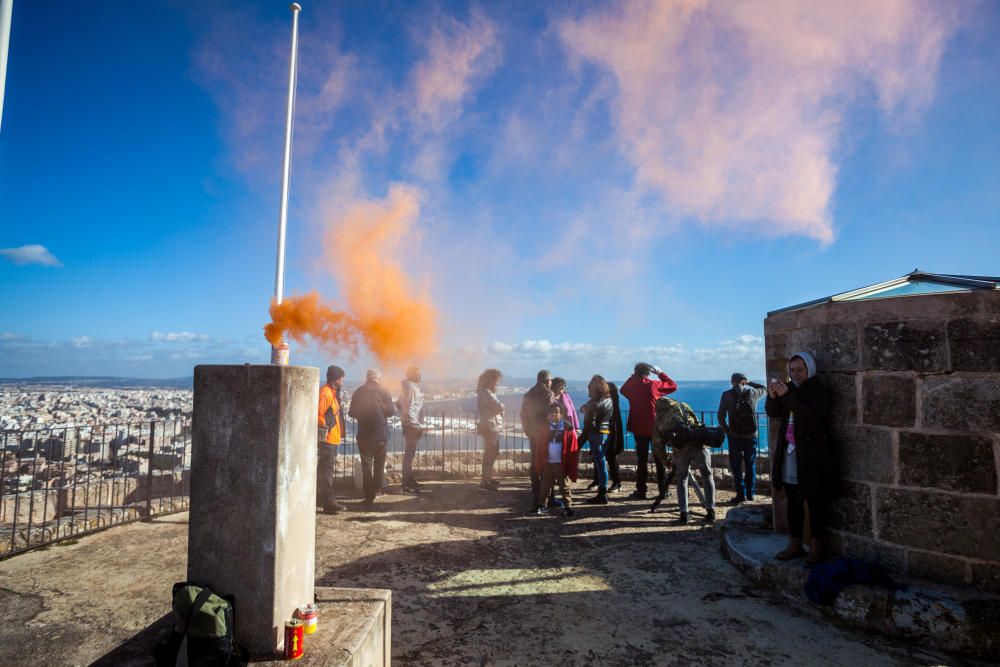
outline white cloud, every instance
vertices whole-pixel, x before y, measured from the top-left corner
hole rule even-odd
[[[52,254],[48,249],[41,245],[34,244],[11,248],[0,249],[0,255],[12,263],[19,265],[35,264],[44,266],[61,267],[62,265],[61,261]]]
[[[162,333],[158,331],[153,331],[150,336],[150,341],[163,342],[204,342],[210,340],[209,335],[186,332],[172,332]]]
[[[91,337],[85,336],[79,336],[73,338],[70,342],[73,347],[78,349],[87,348],[91,347],[94,341]]]
[[[726,379],[733,371],[741,371],[753,376],[762,372],[764,367],[764,342],[761,336],[743,334],[727,340],[723,340],[713,347],[699,347],[692,349],[680,343],[638,346],[609,345],[529,339],[516,343],[495,341],[480,349],[465,348],[460,351],[464,361],[495,365],[511,377],[530,377],[541,367],[573,379],[586,378],[595,373],[601,373],[610,378],[627,376],[636,362],[643,361],[658,365],[676,379]]]
[[[26,336],[9,332],[0,332],[0,341],[12,341],[23,340]]]
[[[592,63],[614,83],[607,98],[621,152],[635,167],[638,187],[661,195],[668,211],[711,225],[732,225],[734,220],[751,221],[755,230],[774,235],[802,235],[828,243],[835,237],[830,206],[837,178],[836,152],[850,105],[872,97],[889,120],[911,120],[933,101],[939,64],[945,45],[958,29],[962,3],[942,3],[929,0],[861,0],[839,4],[821,0],[706,2],[686,0],[633,0],[607,5],[578,19],[563,21],[557,29],[565,48],[579,62]]]
[[[693,354],[694,359],[704,362],[727,362],[731,364],[743,364],[762,367],[764,362],[764,341],[762,337],[746,334],[731,340],[723,340],[715,347],[694,349]]]

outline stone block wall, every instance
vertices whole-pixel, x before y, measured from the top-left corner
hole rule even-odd
[[[785,377],[787,357],[798,350],[810,351],[817,359],[820,377],[834,392],[833,435],[840,456],[844,495],[834,504],[834,546],[846,555],[876,560],[896,573],[956,585],[969,585],[1000,593],[1000,291],[994,290],[829,303],[775,314],[765,319],[765,340],[768,374]]]

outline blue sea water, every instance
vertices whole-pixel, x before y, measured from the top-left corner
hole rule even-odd
[[[678,389],[670,396],[691,406],[701,421],[708,425],[715,425],[721,394],[732,386],[729,381],[678,381]],[[425,411],[430,414],[474,417],[477,407],[475,398],[469,398],[432,401],[425,405]],[[501,387],[500,399],[505,404],[508,424],[519,411],[523,392],[503,393],[505,387]],[[584,383],[570,382],[568,388],[569,393],[577,409],[588,399]],[[760,418],[760,442],[766,442],[766,419]],[[628,401],[622,397],[621,402],[623,419],[627,419]],[[629,433],[625,445],[626,449],[634,449],[633,439]],[[758,404],[758,412],[763,412],[763,399]]]

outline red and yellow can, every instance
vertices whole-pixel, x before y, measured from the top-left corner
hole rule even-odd
[[[293,660],[301,658],[304,653],[304,625],[299,619],[291,619],[285,623],[284,658]]]
[[[297,619],[301,620],[304,626],[304,634],[314,634],[318,628],[318,609],[315,604],[311,603],[297,607],[294,615]]]

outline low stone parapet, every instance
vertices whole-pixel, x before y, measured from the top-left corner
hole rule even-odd
[[[773,590],[809,609],[846,624],[878,632],[931,648],[955,652],[982,658],[995,658],[1000,652],[1000,596],[973,588],[951,588],[908,579],[900,581],[906,588],[896,591],[860,584],[850,585],[839,594],[834,604],[827,606],[814,605],[805,595],[804,587],[810,573],[801,560],[778,561],[773,556],[785,546],[787,537],[770,530],[770,507],[741,507],[729,511],[722,536],[723,552],[735,566],[755,582]]]

